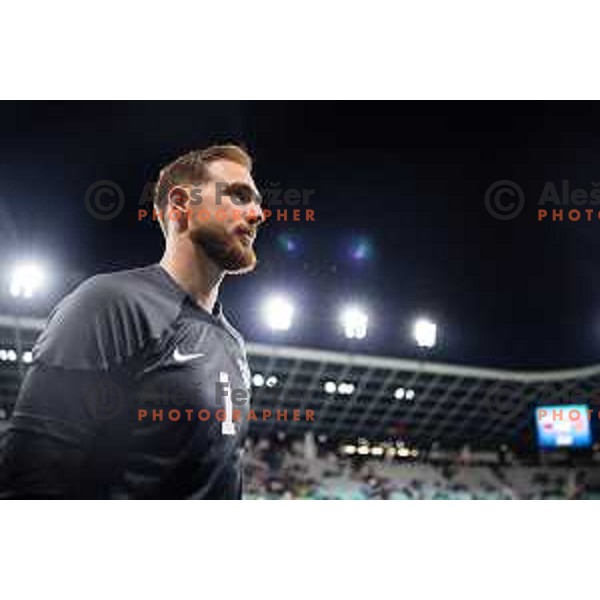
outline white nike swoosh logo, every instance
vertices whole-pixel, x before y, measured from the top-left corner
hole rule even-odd
[[[204,353],[184,354],[180,353],[177,347],[173,353],[173,357],[176,362],[185,362],[204,356]]]

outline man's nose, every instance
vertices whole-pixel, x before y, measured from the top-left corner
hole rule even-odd
[[[259,203],[253,203],[249,208],[245,216],[248,223],[254,225],[259,225],[263,223],[265,219],[264,214],[261,207]]]

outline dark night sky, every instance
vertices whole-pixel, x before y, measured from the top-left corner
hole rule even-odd
[[[31,254],[45,259],[54,269],[50,299],[58,298],[79,279],[98,272],[143,265],[160,259],[163,240],[156,224],[137,221],[138,202],[146,181],[155,178],[159,167],[183,151],[218,141],[242,140],[255,156],[255,177],[260,186],[276,181],[282,187],[315,190],[310,208],[315,209],[316,223],[269,222],[256,242],[260,263],[253,276],[228,278],[221,294],[229,316],[250,341],[271,340],[260,319],[260,302],[269,291],[286,291],[297,300],[300,321],[296,328],[276,338],[287,344],[337,349],[347,348],[337,326],[338,307],[352,297],[370,309],[372,324],[369,337],[355,345],[359,351],[405,357],[416,356],[409,332],[413,318],[424,313],[438,321],[441,339],[433,358],[448,362],[521,368],[563,367],[597,362],[600,351],[600,315],[595,264],[600,233],[600,221],[572,223],[537,222],[537,201],[545,181],[570,180],[571,186],[591,190],[591,181],[600,181],[600,103],[486,102],[312,102],[197,102],[0,102],[0,211],[4,273],[15,258]],[[85,210],[84,194],[93,182],[106,179],[119,183],[126,195],[126,209],[113,221],[97,221]],[[483,200],[488,186],[500,179],[513,180],[523,188],[526,200],[523,212],[515,220],[499,221],[488,213]],[[371,254],[358,263],[349,256],[353,244],[364,239],[370,244]],[[294,252],[285,251],[282,239],[287,234],[298,245]],[[10,221],[14,221],[19,234],[12,236]],[[45,308],[33,305],[31,310],[43,313]]]

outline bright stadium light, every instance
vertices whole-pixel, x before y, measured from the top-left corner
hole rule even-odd
[[[264,317],[270,329],[278,331],[285,331],[291,328],[294,315],[294,308],[290,301],[281,296],[275,296],[270,298],[265,302],[264,309]]]
[[[337,385],[336,385],[335,381],[326,381],[324,384],[324,389],[325,393],[330,394],[335,394],[337,389]]]
[[[11,297],[31,299],[35,293],[43,286],[46,280],[46,275],[41,265],[33,263],[22,263],[15,266],[10,276],[9,290]]]
[[[337,390],[339,394],[344,395],[349,395],[353,394],[355,390],[355,386],[353,383],[349,382],[342,382],[337,386]]]
[[[431,348],[435,346],[437,333],[437,325],[430,320],[422,318],[417,320],[414,325],[413,334],[418,346],[424,348]]]
[[[278,378],[275,376],[269,376],[266,380],[266,386],[270,388],[274,387],[276,386],[278,382]]]
[[[260,373],[255,373],[252,378],[252,384],[256,387],[261,387],[264,385],[265,381],[264,376]]]
[[[396,389],[394,393],[394,397],[396,400],[400,400],[404,399],[405,395],[405,389],[402,387],[400,387]]]
[[[361,339],[366,338],[368,326],[368,316],[365,311],[358,307],[354,306],[350,306],[345,308],[341,313],[340,318],[344,332],[345,337],[349,339]]]
[[[412,389],[408,389],[407,391],[406,389],[405,398],[408,400],[413,400],[415,396],[415,391]]]

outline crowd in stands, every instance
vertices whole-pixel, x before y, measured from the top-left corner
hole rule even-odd
[[[597,480],[599,469],[591,467],[576,468],[565,466],[536,466],[519,464],[515,459],[506,464],[499,460],[494,464],[477,464],[458,453],[455,460],[434,461],[427,457],[412,459],[346,455],[330,445],[317,443],[310,435],[302,440],[288,440],[283,435],[279,437],[251,439],[247,442],[244,458],[244,498],[251,499],[561,499],[578,499],[598,497],[594,492],[600,485]]]
[[[243,456],[244,484],[244,498],[249,499],[527,499],[600,499],[600,466],[548,465],[525,464],[515,459],[478,461],[476,453],[456,452],[453,457],[424,453],[417,458],[379,457],[343,454],[339,444],[321,443],[309,434],[304,439],[290,439],[281,433],[269,438],[248,438]],[[6,422],[0,420],[0,435]]]

